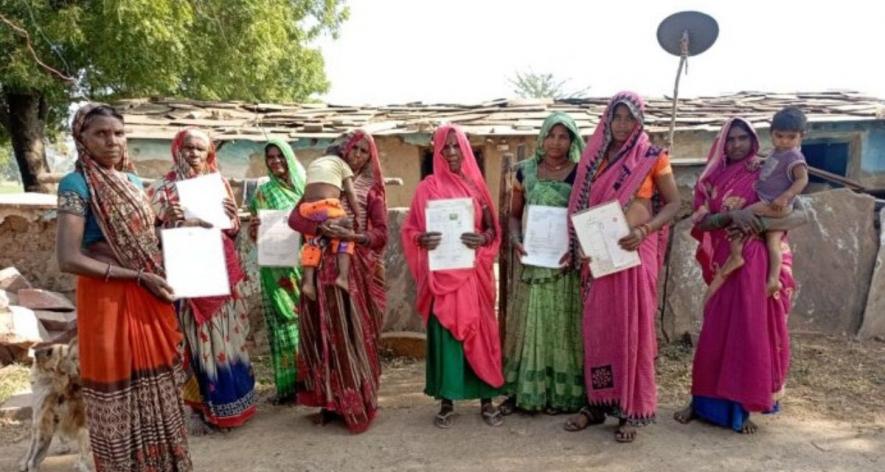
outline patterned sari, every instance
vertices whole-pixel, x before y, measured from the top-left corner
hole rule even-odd
[[[654,422],[657,404],[654,361],[657,351],[655,320],[658,276],[666,249],[667,227],[644,238],[638,249],[641,265],[599,278],[592,279],[585,263],[582,274],[585,285],[583,327],[585,354],[584,368],[589,404],[606,409],[611,414],[634,426]],[[628,207],[660,159],[665,159],[666,152],[652,144],[642,125],[644,103],[639,96],[630,92],[621,92],[612,98],[582,157],[569,206],[570,214],[614,200],[624,208]],[[616,106],[624,104],[639,123],[610,162],[604,159],[612,139],[611,124]]]
[[[336,286],[334,282],[337,275],[336,255],[325,250],[316,272],[318,296],[316,302],[302,296],[299,320],[301,339],[299,361],[304,387],[298,394],[299,403],[324,409],[340,416],[353,434],[366,431],[377,413],[377,398],[381,370],[377,349],[380,325],[386,304],[384,281],[383,255],[387,240],[387,212],[384,184],[377,148],[371,136],[361,130],[343,135],[339,140],[337,155],[346,156],[353,146],[365,139],[370,146],[370,161],[359,172],[354,183],[363,221],[358,222],[366,240],[356,245],[349,276],[349,293]],[[302,217],[297,208],[290,213],[289,225],[298,232],[317,234],[317,223]]]
[[[228,428],[241,426],[255,414],[254,374],[246,347],[249,325],[245,303],[239,296],[237,286],[245,278],[235,246],[235,240],[240,228],[239,218],[235,218],[233,229],[221,231],[232,295],[182,300],[179,304],[178,314],[182,330],[185,336],[190,370],[193,374],[183,389],[184,400],[202,414],[205,421],[213,426]],[[184,129],[177,134],[172,143],[173,169],[149,189],[152,206],[164,226],[171,226],[172,222],[162,220],[170,205],[179,201],[175,182],[197,176],[181,154],[181,148],[188,134],[202,135],[210,144],[205,173],[218,172],[217,156],[208,136],[200,130]],[[229,196],[233,199],[229,184],[224,180]]]
[[[743,247],[744,265],[730,274],[721,287],[709,295],[704,307],[704,317],[693,364],[692,379],[693,407],[695,414],[718,425],[741,431],[751,412],[774,412],[779,408],[775,397],[784,387],[790,361],[790,346],[787,324],[795,283],[792,272],[792,255],[785,239],[782,245],[783,261],[780,279],[783,288],[773,298],[766,295],[767,254],[765,239],[757,236],[748,240]],[[695,189],[693,221],[700,223],[707,215],[744,208],[759,200],[754,187],[759,175],[758,152],[758,139],[750,123],[735,117],[725,124],[710,151],[707,167],[702,174]],[[726,230],[701,231],[696,225],[691,234],[700,242],[696,256],[708,285],[731,252]],[[725,140],[732,126],[739,120],[751,134],[753,142],[752,151],[742,161],[729,163],[725,156]]]
[[[504,349],[505,362],[504,367],[507,394],[516,395],[516,405],[523,410],[538,411],[550,408],[562,411],[574,411],[586,404],[583,370],[583,350],[581,330],[582,303],[580,289],[580,273],[572,269],[563,274],[562,270],[523,265],[515,294],[516,299],[512,313],[508,318]],[[553,127],[558,124],[567,127],[572,139],[568,160],[577,163],[585,145],[574,121],[567,115],[557,112],[546,119],[538,137],[534,158],[519,163],[518,181],[524,196],[526,212],[530,204],[567,208],[572,187],[570,182],[557,180],[543,180],[538,177],[538,166],[544,157],[543,142]]]
[[[267,326],[276,388],[278,398],[287,398],[294,395],[297,378],[297,357],[299,336],[298,329],[298,318],[301,272],[299,268],[270,267],[260,267],[260,276],[263,304],[263,310]],[[253,218],[258,218],[258,211],[262,209],[283,210],[291,210],[300,199],[305,187],[305,171],[287,142],[281,139],[271,139],[266,147],[274,146],[279,149],[286,161],[289,179],[285,181],[269,172],[270,181],[260,186],[249,205]]]
[[[87,409],[87,423],[97,471],[119,472],[192,471],[182,410],[183,406],[178,388],[183,377],[178,349],[182,339],[178,328],[173,305],[160,300],[133,280],[108,280],[79,275],[77,285],[78,332],[80,356],[80,370]],[[121,170],[132,170],[126,153],[117,169],[107,169],[98,165],[81,141],[86,116],[96,105],[90,104],[80,108],[75,116],[72,128],[78,152],[77,171],[65,177],[59,187],[59,211],[85,217],[87,226],[97,221],[103,238],[111,248],[119,265],[131,269],[163,275],[162,254],[153,228],[154,214],[141,188],[132,184]]]

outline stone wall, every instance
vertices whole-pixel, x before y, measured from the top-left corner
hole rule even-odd
[[[880,315],[866,308],[872,299],[873,307],[878,306],[875,298],[869,299],[868,294],[882,293],[885,275],[878,273],[874,279],[873,270],[879,248],[878,236],[874,224],[874,201],[872,197],[841,189],[802,196],[810,209],[810,222],[790,233],[789,240],[794,255],[793,272],[797,281],[794,308],[790,316],[790,329],[814,332],[855,335],[863,323],[876,335],[885,335],[885,327],[871,321],[864,323],[864,317],[875,318]],[[703,296],[706,289],[698,266],[694,259],[697,243],[689,234],[691,223],[686,218],[675,225],[672,246],[666,278],[662,280],[666,287],[661,318],[661,328],[668,339],[675,339],[685,334],[696,335],[700,328]],[[871,288],[871,279],[876,281]]]

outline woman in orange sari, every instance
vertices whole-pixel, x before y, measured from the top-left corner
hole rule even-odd
[[[126,140],[122,116],[109,106],[90,104],[80,108],[75,116],[72,129],[78,152],[77,168],[59,183],[58,209],[57,258],[62,271],[78,275],[77,298],[80,363],[91,443],[97,471],[192,471],[178,380],[181,376],[178,348],[182,340],[172,302],[172,291],[164,279],[162,255],[154,228],[155,216],[142,190],[141,180],[133,174],[126,152]]]

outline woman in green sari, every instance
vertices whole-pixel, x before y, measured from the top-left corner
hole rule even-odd
[[[267,327],[277,394],[272,401],[276,405],[295,401],[297,373],[297,357],[299,337],[298,326],[298,314],[301,272],[299,268],[276,267],[260,267],[260,276],[264,311]],[[265,148],[265,160],[270,181],[260,186],[250,203],[250,211],[253,217],[249,235],[255,240],[259,223],[258,211],[263,209],[274,210],[292,210],[304,192],[306,173],[288,143],[281,139],[270,139]]]
[[[523,265],[517,284],[513,309],[507,320],[504,353],[505,390],[509,396],[500,406],[501,413],[508,416],[517,408],[530,412],[542,411],[552,414],[579,410],[586,402],[583,374],[583,348],[581,331],[582,309],[579,273],[568,267],[560,269]],[[549,206],[567,208],[576,170],[584,145],[574,120],[564,113],[555,112],[545,120],[538,138],[534,157],[519,163],[511,199],[510,235],[516,257],[527,253],[522,245],[523,221],[529,205]]]

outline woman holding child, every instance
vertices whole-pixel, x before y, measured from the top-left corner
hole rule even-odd
[[[341,135],[326,152],[340,157],[349,165],[354,175],[352,180],[359,219],[353,228],[337,224],[332,219],[320,224],[304,216],[297,206],[289,216],[289,225],[296,231],[355,244],[349,271],[347,271],[349,292],[335,283],[338,276],[337,255],[327,250],[322,252],[315,274],[316,300],[301,296],[299,317],[301,338],[299,356],[300,376],[304,382],[304,390],[298,393],[298,403],[322,408],[315,421],[324,424],[336,418],[342,419],[352,433],[366,431],[376,414],[380,372],[377,348],[377,340],[385,305],[383,254],[387,241],[387,212],[384,183],[378,153],[373,139],[368,133],[359,130]],[[352,214],[349,205],[344,208]]]
[[[790,362],[790,348],[787,324],[795,282],[791,269],[792,256],[785,240],[780,246],[781,262],[776,290],[769,296],[768,281],[769,256],[765,238],[759,235],[767,231],[782,231],[799,226],[808,220],[802,208],[783,218],[755,217],[751,206],[760,200],[756,185],[761,173],[758,138],[751,124],[742,118],[733,118],[726,122],[710,151],[707,164],[695,188],[693,236],[700,242],[696,255],[706,282],[711,283],[718,277],[722,279],[720,286],[709,293],[705,302],[703,322],[693,365],[692,403],[674,417],[684,424],[697,417],[742,433],[753,434],[758,427],[749,419],[751,412],[773,412],[778,410],[777,398],[784,385]],[[730,236],[745,235],[741,255],[744,263],[724,276],[720,274],[731,253]]]

